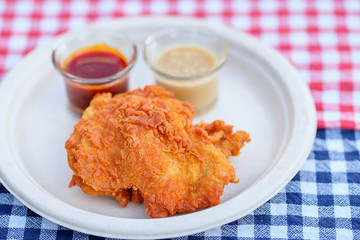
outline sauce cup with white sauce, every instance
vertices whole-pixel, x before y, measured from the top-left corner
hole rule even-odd
[[[144,57],[145,61],[153,71],[155,75],[155,79],[157,84],[164,87],[169,90],[173,91],[177,99],[195,104],[198,112],[206,110],[215,103],[218,94],[219,72],[227,58],[228,50],[228,46],[219,36],[207,29],[190,27],[176,28],[168,29],[152,34],[146,39],[144,49]]]

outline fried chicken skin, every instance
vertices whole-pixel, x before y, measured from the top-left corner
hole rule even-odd
[[[85,193],[93,195],[106,195],[116,198],[124,208],[130,200],[138,203],[143,202],[148,215],[154,218],[165,217],[183,212],[192,212],[199,208],[214,206],[220,203],[220,199],[225,185],[238,182],[233,167],[228,160],[229,156],[238,155],[241,148],[245,142],[250,142],[249,134],[243,131],[233,132],[232,126],[218,120],[210,124],[202,123],[198,125],[191,124],[195,110],[193,105],[176,100],[171,92],[157,86],[147,86],[143,89],[138,89],[113,96],[109,93],[105,93],[95,96],[90,105],[83,114],[82,118],[74,127],[74,131],[66,142],[65,147],[67,151],[68,163],[74,174],[69,186],[79,186]]]

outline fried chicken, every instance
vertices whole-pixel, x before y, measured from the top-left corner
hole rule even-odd
[[[225,185],[238,182],[233,168],[227,157],[238,155],[241,148],[245,142],[250,142],[249,134],[243,131],[233,132],[233,127],[219,120],[210,124],[202,123],[198,125],[191,124],[196,109],[193,105],[176,100],[171,92],[157,86],[147,86],[143,89],[138,89],[113,96],[108,93],[96,95],[78,123],[74,127],[74,131],[65,144],[69,165],[74,173],[69,187],[77,185],[87,194],[96,195],[106,195],[116,198],[124,208],[130,200],[139,203],[144,202],[147,214],[154,218],[165,217],[183,212],[192,212],[199,208],[214,206],[220,203],[220,199]]]

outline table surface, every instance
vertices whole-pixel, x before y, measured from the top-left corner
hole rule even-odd
[[[336,1],[317,0],[319,1],[231,0],[218,1],[214,0],[167,0],[159,1],[147,0],[125,1],[100,0],[80,1],[71,0],[55,1],[33,0],[29,1],[0,1],[0,79],[28,53],[35,48],[49,42],[57,35],[63,32],[81,29],[94,22],[131,16],[156,15],[176,15],[200,18],[219,26],[225,25],[250,34],[276,49],[293,63],[310,89],[316,106],[318,127],[316,138],[311,152],[301,169],[296,175],[277,195],[248,215],[230,223],[193,235],[180,237],[179,239],[302,239],[360,239],[360,60],[360,0]],[[58,225],[38,215],[26,207],[7,191],[0,182],[0,239],[104,239],[74,231]]]

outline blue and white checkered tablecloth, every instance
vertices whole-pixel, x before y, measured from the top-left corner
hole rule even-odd
[[[360,239],[360,131],[331,129],[333,130],[318,130],[312,150],[307,160],[299,172],[277,195],[248,215],[228,224],[203,232],[184,237],[180,237],[175,239],[327,239]],[[30,210],[22,204],[0,184],[0,239],[42,239],[46,240],[57,239],[104,239],[71,230],[53,223]]]

